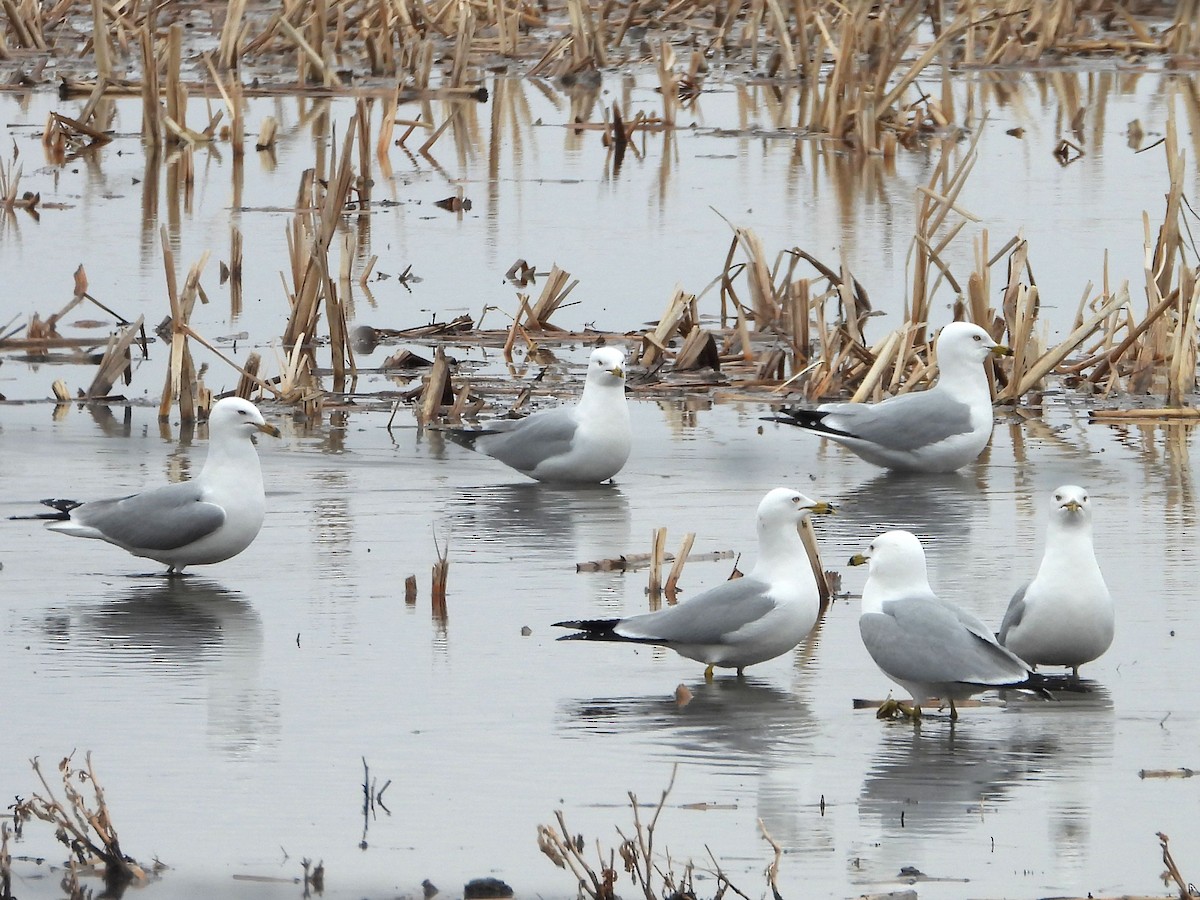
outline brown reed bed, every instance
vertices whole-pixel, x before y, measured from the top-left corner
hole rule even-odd
[[[654,325],[622,334],[567,333],[552,321],[579,283],[557,265],[543,279],[539,295],[518,293],[507,329],[490,331],[460,320],[390,332],[383,339],[424,341],[436,350],[420,386],[399,396],[416,404],[418,422],[457,421],[479,410],[484,397],[523,388],[455,371],[437,345],[472,343],[501,347],[509,364],[521,349],[532,359],[545,349],[607,338],[634,349],[641,368],[630,389],[649,395],[702,391],[720,397],[871,400],[917,388],[937,375],[929,334],[934,298],[951,294],[956,317],[974,320],[1019,349],[1009,365],[993,370],[999,400],[1015,405],[1035,396],[1054,374],[1100,398],[1147,392],[1162,395],[1162,408],[1180,409],[1194,390],[1196,272],[1184,256],[1182,154],[1172,120],[1165,141],[1170,189],[1163,225],[1147,244],[1146,311],[1136,312],[1127,285],[1085,287],[1073,330],[1056,347],[1041,347],[1033,252],[1017,235],[993,253],[987,231],[975,238],[973,269],[961,273],[948,262],[967,225],[978,219],[958,202],[977,158],[972,142],[962,154],[943,153],[919,195],[904,321],[877,337],[869,291],[842,260],[823,260],[802,246],[769,253],[752,229],[734,224],[725,264],[704,292],[675,291]],[[574,0],[557,9],[470,3],[348,5],[339,0],[267,8],[249,0],[229,5],[217,47],[186,73],[182,26],[157,4],[120,11],[90,4],[95,52],[112,58],[93,83],[64,82],[89,97],[79,120],[53,117],[44,134],[51,156],[88,152],[105,134],[103,98],[119,91],[140,91],[149,183],[157,183],[157,158],[166,154],[169,219],[188,207],[194,182],[192,148],[225,136],[239,157],[248,58],[292,58],[298,83],[337,93],[356,50],[369,44],[372,72],[432,58],[434,41],[444,39],[449,68],[438,81],[427,66],[398,91],[384,92],[377,137],[369,87],[361,92],[345,131],[302,177],[288,237],[290,259],[283,287],[288,314],[274,377],[261,375],[262,358],[230,361],[192,328],[189,322],[207,252],[178,289],[165,229],[170,358],[159,414],[176,407],[187,422],[207,397],[191,357],[191,342],[202,344],[239,371],[239,394],[266,393],[311,414],[355,394],[359,371],[349,333],[355,287],[366,293],[370,262],[355,280],[350,259],[370,238],[372,170],[417,127],[429,130],[419,152],[428,155],[445,132],[464,142],[472,132],[471,74],[483,51],[529,54],[522,44],[563,16],[554,41],[530,70],[574,76],[628,59],[621,37],[651,16],[636,3],[595,8]],[[1072,18],[1059,0],[1019,5],[992,0],[949,5],[943,18],[919,3],[848,7],[832,3],[768,4],[758,11],[733,3],[718,17],[703,5],[679,0],[654,16],[654,27],[670,33],[714,27],[726,52],[767,53],[776,34],[769,71],[799,77],[795,133],[827,135],[843,145],[885,156],[933,131],[952,130],[960,116],[944,80],[941,99],[914,90],[915,78],[927,69],[1004,58],[1013,39],[1044,54],[1097,30],[1127,29],[1144,37],[1141,17],[1165,11],[1147,5],[1100,17],[1098,2]],[[633,147],[636,130],[671,129],[678,110],[703,79],[704,55],[694,51],[683,71],[671,39],[648,40],[662,93],[662,115],[625,122],[616,103],[600,128],[611,147]],[[12,1],[23,42],[67,26],[76,9],[67,1],[48,11]],[[122,320],[87,398],[106,396],[129,354],[132,334]],[[437,124],[428,105],[417,120],[401,120],[397,112],[405,91],[459,98]],[[199,132],[184,120],[187,96],[212,88],[226,104]],[[241,235],[233,228],[226,275],[235,312],[241,304]],[[1157,38],[1190,47],[1190,30],[1178,17]],[[0,192],[12,208],[20,169],[0,169]],[[60,336],[40,333],[36,315],[23,338],[6,337],[0,349]],[[718,325],[702,317],[708,291],[719,297]],[[269,153],[272,127],[268,116],[257,141]],[[118,74],[141,65],[141,84]],[[999,309],[990,306],[994,282],[1003,292]],[[1064,104],[1078,104],[1064,79]],[[752,35],[741,17],[759,15]],[[393,28],[362,37],[365,25]],[[21,43],[31,54],[49,49]]]
[[[400,92],[475,91],[482,71],[500,65],[537,76],[578,79],[606,69],[654,61],[664,91],[663,125],[672,126],[676,105],[697,89],[708,59],[753,77],[802,82],[809,90],[799,118],[810,129],[883,152],[922,128],[955,122],[953,105],[914,88],[914,80],[933,64],[939,68],[935,80],[950,66],[1006,66],[1049,62],[1086,55],[1155,54],[1169,64],[1191,65],[1200,51],[1195,0],[1177,3],[1058,0],[976,0],[935,4],[906,0],[877,4],[844,4],[831,0],[805,0],[799,3],[693,0],[651,4],[640,0],[553,0],[549,2],[460,0],[283,0],[235,0],[213,15],[209,29],[198,28],[189,10],[155,2],[114,5],[67,0],[45,5],[30,0],[2,0],[6,15],[0,46],[0,63],[19,69],[48,54],[56,56],[65,91],[141,92],[158,79],[154,63],[166,67],[166,118],[181,126],[180,89],[208,89],[205,57],[232,80],[258,77],[277,86],[265,90],[313,89],[336,94],[391,84]],[[82,54],[65,53],[79,31],[94,36]],[[180,65],[178,28],[188,23],[186,71]],[[631,30],[646,34],[642,42],[628,40]]]

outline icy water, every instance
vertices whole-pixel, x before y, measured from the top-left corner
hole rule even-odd
[[[1200,852],[1194,780],[1139,779],[1139,771],[1195,766],[1200,692],[1193,670],[1196,514],[1189,428],[1094,427],[1072,396],[1053,398],[1044,417],[1000,425],[981,463],[951,478],[895,479],[809,436],[759,421],[765,405],[632,403],[637,446],[617,485],[577,491],[528,484],[496,463],[416,430],[410,415],[351,409],[310,426],[269,408],[285,437],[260,442],[270,511],[260,539],[240,557],[174,582],[112,547],[45,533],[37,523],[0,521],[0,793],[25,797],[37,789],[31,756],[50,774],[62,755],[91,751],[126,852],[171,867],[150,890],[158,897],[297,897],[296,878],[302,858],[325,861],[327,897],[419,896],[423,878],[455,897],[470,877],[500,876],[524,896],[574,897],[574,880],[538,852],[535,830],[562,809],[570,829],[609,851],[633,827],[627,792],[653,805],[679,766],[655,841],[677,864],[719,865],[748,897],[769,896],[763,871],[772,858],[758,821],[784,849],[778,882],[783,897],[850,897],[902,887],[901,867],[920,869],[922,898],[1154,893],[1162,868],[1155,831],[1167,832],[1187,875]],[[435,147],[436,162],[396,151],[375,192],[400,204],[377,212],[355,258],[378,254],[377,272],[419,274],[411,294],[393,277],[356,292],[355,322],[397,328],[516,302],[502,274],[517,257],[564,267],[582,280],[559,323],[629,330],[658,315],[676,282],[698,292],[721,270],[731,231],[713,210],[760,232],[767,247],[802,246],[834,264],[844,255],[892,322],[901,308],[915,187],[926,181],[937,154],[901,153],[895,172],[773,137],[778,97],[713,81],[689,129],[667,144],[655,136],[616,173],[595,132],[573,133],[579,99],[518,82],[496,82],[497,117],[486,107]],[[1085,671],[1093,690],[1076,699],[967,708],[956,726],[936,714],[917,730],[852,708],[854,698],[882,699],[891,688],[860,646],[856,599],[836,601],[807,647],[709,686],[698,665],[658,650],[558,642],[551,621],[645,610],[646,572],[576,572],[577,563],[648,551],[652,528],[666,526],[671,550],[692,530],[697,550],[755,555],[753,510],[768,488],[788,484],[839,506],[816,524],[825,564],[856,594],[866,574],[843,564],[884,528],[909,527],[925,538],[935,587],[997,625],[1010,595],[1037,565],[1048,493],[1062,483],[1083,483],[1095,498],[1098,551],[1120,611],[1115,645]],[[181,268],[213,249],[194,326],[239,358],[254,344],[270,359],[283,325],[284,232],[324,109],[343,132],[348,106],[255,100],[250,127],[269,111],[285,124],[276,157],[250,156],[236,209],[229,155],[200,154],[192,206],[152,197],[137,137],[137,104],[116,104],[117,141],[100,154],[59,167],[37,163],[45,113],[79,106],[36,94],[0,96],[30,189],[64,208],[2,218],[3,320],[53,313],[70,299],[73,266],[84,263],[95,295],[128,317],[166,315],[158,225],[167,224]],[[960,201],[992,228],[991,249],[1024,228],[1051,331],[1062,328],[1109,248],[1114,280],[1141,281],[1142,209],[1156,222],[1167,183],[1160,150],[1135,155],[1124,130],[1137,117],[1153,141],[1174,95],[1172,78],[1077,74],[1008,79],[1005,104],[992,100],[978,167]],[[147,406],[84,409],[12,402],[0,406],[0,515],[33,512],[40,497],[116,495],[198,472],[205,441],[160,424]],[[90,366],[29,364],[8,356],[0,367],[0,391],[13,401],[43,398],[55,377],[86,387]],[[230,220],[247,234],[246,306],[235,316],[214,269],[227,253]],[[1062,169],[1050,153],[1077,101],[1088,105],[1086,157]],[[58,897],[58,875],[24,857],[14,864],[18,897]],[[58,863],[65,855],[46,826],[31,822],[13,854]],[[431,615],[429,581],[438,543],[451,558],[446,619]],[[683,600],[728,576],[730,559],[687,564]],[[156,344],[126,394],[157,398],[166,352]],[[653,109],[653,90],[634,80],[607,85],[603,101]],[[474,206],[462,219],[431,205],[461,184]],[[363,819],[364,759],[387,805]],[[231,387],[235,376],[210,358],[209,386]],[[395,387],[384,375],[366,375],[366,393]],[[418,601],[405,604],[404,578],[416,575]],[[695,696],[684,708],[673,699],[682,682]],[[584,351],[563,352],[577,376]],[[67,321],[102,315],[85,306]]]

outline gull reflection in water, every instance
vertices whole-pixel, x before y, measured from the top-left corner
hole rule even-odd
[[[128,673],[132,664],[151,670],[157,675],[168,674],[201,681],[207,689],[208,732],[217,748],[234,757],[254,752],[262,743],[275,744],[279,733],[277,693],[260,685],[263,637],[260,615],[240,592],[228,590],[218,583],[192,576],[168,579],[138,579],[83,612],[79,618],[79,636],[94,641],[108,663]]]
[[[814,794],[811,773],[795,761],[809,759],[817,749],[817,724],[807,699],[806,673],[798,672],[796,686],[790,690],[759,676],[721,677],[709,683],[701,681],[687,685],[693,696],[684,706],[672,696],[635,696],[566,700],[559,707],[559,725],[572,737],[627,736],[646,744],[651,758],[703,767],[718,775],[727,776],[734,797],[745,797],[746,779],[752,779],[757,813],[773,836],[789,847],[811,848],[831,844],[833,838],[819,825],[819,793]]]
[[[884,728],[858,799],[859,819],[866,833],[882,837],[864,856],[872,876],[889,877],[905,864],[920,867],[930,848],[946,845],[928,838],[959,835],[986,820],[989,835],[1001,842],[1012,828],[1027,837],[1029,827],[1046,827],[1045,843],[1052,851],[1047,866],[1068,867],[1082,864],[1089,845],[1089,823],[1097,797],[1103,795],[1087,772],[1113,758],[1114,720],[1111,696],[1102,685],[1084,680],[1077,691],[1055,691],[1051,700],[1007,691],[1008,708],[1002,712],[977,710],[956,725],[938,722],[915,728],[897,721]],[[1019,792],[1022,802],[1006,815],[1003,807]]]
[[[447,504],[446,511],[457,540],[538,549],[553,547],[555,554],[570,553],[574,562],[611,557],[629,551],[630,515],[628,500],[620,488],[611,484],[567,486],[532,483],[478,486],[458,493]]]
[[[986,492],[978,474],[974,476],[961,472],[919,475],[884,472],[862,483],[839,497],[838,512],[851,522],[869,522],[873,533],[894,529],[908,530],[922,537],[942,540],[952,546],[968,544],[974,519],[987,514]]]

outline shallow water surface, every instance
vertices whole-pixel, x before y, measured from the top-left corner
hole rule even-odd
[[[739,890],[760,897],[771,855],[758,822],[782,845],[782,895],[845,897],[902,886],[901,866],[923,871],[922,898],[1152,893],[1162,867],[1154,832],[1165,831],[1183,861],[1200,852],[1192,780],[1140,780],[1138,771],[1194,765],[1200,690],[1190,672],[1195,636],[1193,471],[1187,429],[1091,426],[1064,404],[1028,425],[998,424],[989,454],[958,476],[914,480],[882,475],[851,455],[794,430],[758,422],[764,407],[724,405],[684,416],[674,406],[635,402],[636,451],[615,485],[576,490],[525,484],[497,463],[407,426],[386,430],[387,414],[351,412],[313,426],[284,420],[284,439],[260,441],[270,511],[260,538],[242,556],[175,581],[111,546],[46,533],[34,521],[3,522],[0,790],[25,797],[38,787],[28,759],[37,755],[49,773],[62,755],[90,750],[126,851],[170,865],[154,895],[298,896],[300,886],[243,881],[234,876],[296,877],[302,857],[325,860],[328,897],[385,897],[418,892],[425,877],[453,896],[470,877],[501,876],[522,895],[573,896],[573,881],[537,851],[535,829],[561,809],[571,830],[611,848],[633,827],[627,792],[652,805],[679,769],[655,838],[663,853],[709,867],[709,849]],[[882,699],[891,688],[860,646],[856,599],[835,601],[812,639],[789,655],[705,685],[701,666],[655,648],[555,642],[551,621],[645,610],[645,571],[576,573],[576,563],[648,551],[653,527],[667,526],[669,549],[694,530],[697,550],[755,555],[753,511],[767,488],[787,483],[840,506],[816,524],[825,562],[856,593],[865,574],[843,564],[883,527],[909,526],[926,538],[934,587],[998,624],[1009,595],[1032,571],[1040,551],[1047,492],[1070,480],[1085,483],[1095,499],[1096,543],[1120,612],[1112,649],[1084,671],[1092,691],[1053,702],[1016,697],[965,710],[956,726],[934,714],[918,729],[851,708],[854,698]],[[32,512],[40,496],[92,497],[128,491],[198,469],[204,436],[181,444],[143,407],[103,414],[9,404],[0,420],[4,515]],[[451,557],[446,619],[431,615],[428,587],[436,540]],[[684,598],[728,576],[732,559],[689,562],[683,573]],[[17,861],[19,897],[57,896],[57,880],[29,861]],[[48,828],[31,823],[15,854],[63,858]],[[363,818],[364,758],[389,810]],[[418,579],[417,603],[404,603],[406,575]],[[682,682],[695,696],[680,708],[673,695]]]

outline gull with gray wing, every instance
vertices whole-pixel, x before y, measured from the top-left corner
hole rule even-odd
[[[1035,667],[1042,665],[1071,667],[1073,677],[1078,678],[1079,666],[1100,657],[1111,645],[1115,628],[1115,607],[1095,556],[1092,534],[1092,513],[1090,499],[1085,488],[1073,485],[1065,485],[1055,489],[1043,557],[1034,579],[1019,589],[1012,598],[1000,629],[998,641]]]
[[[940,375],[936,384],[928,390],[892,397],[873,404],[843,402],[822,404],[816,409],[785,409],[768,420],[797,426],[840,443],[870,463],[893,470],[916,472],[951,472],[976,460],[990,439],[993,423],[991,391],[983,363],[990,356],[1008,355],[1011,351],[998,343],[978,325],[956,321],[943,327],[935,346]]]
[[[686,658],[706,663],[705,678],[711,680],[714,667],[735,668],[740,676],[745,668],[787,653],[808,635],[817,621],[820,606],[819,589],[797,528],[807,515],[832,513],[832,506],[783,487],[771,490],[760,503],[756,517],[760,559],[746,576],[725,582],[688,600],[658,611],[615,619],[559,621],[554,625],[578,630],[559,640],[617,641],[667,646]]]
[[[938,698],[949,703],[952,720],[959,716],[954,702],[989,689],[1027,686],[1031,674],[1028,664],[1000,645],[984,623],[969,612],[936,596],[929,584],[924,551],[917,537],[908,531],[887,531],[874,539],[867,551],[851,558],[850,565],[869,564],[869,575],[863,590],[859,623],[862,640],[873,660],[886,675],[910,693],[919,716],[920,707]]]
[[[543,482],[600,483],[613,477],[623,468],[631,452],[632,438],[629,413],[625,395],[624,357],[619,349],[601,346],[592,352],[583,390],[577,404],[539,411],[520,419],[499,419],[491,421],[482,429],[444,429],[455,442],[488,455],[529,477]]]
[[[181,574],[186,566],[210,564],[229,559],[247,548],[260,531],[265,515],[265,495],[260,464],[252,438],[257,432],[280,436],[277,427],[267,424],[255,406],[244,399],[225,398],[213,405],[208,422],[210,440],[205,464],[197,478],[118,498],[86,502],[54,499],[41,501],[59,512],[38,517],[55,519],[47,529],[71,536],[102,540],[120,547],[134,555],[168,564],[167,574]]]

